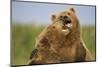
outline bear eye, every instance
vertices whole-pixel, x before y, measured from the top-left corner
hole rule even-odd
[[[63,16],[60,16],[59,19],[62,20],[63,20]]]
[[[63,16],[60,16],[60,18],[63,18]]]
[[[69,15],[70,15],[70,12],[66,13]]]

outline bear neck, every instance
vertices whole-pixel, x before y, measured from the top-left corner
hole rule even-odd
[[[73,31],[69,33],[66,37],[66,43],[68,43],[68,45],[74,44],[74,42],[80,42],[80,37],[81,39],[80,32],[80,26],[78,26],[78,27],[72,30]]]

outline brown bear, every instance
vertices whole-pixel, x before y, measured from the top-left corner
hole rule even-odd
[[[53,23],[46,27],[40,34],[37,38],[36,41],[36,49],[33,50],[31,54],[30,59],[28,64],[42,64],[55,63],[70,62],[78,62],[87,61],[91,61],[92,59],[91,55],[89,51],[86,47],[81,37],[80,30],[80,26],[79,21],[75,13],[75,12],[74,8],[71,8],[67,10],[56,14],[51,17]]]

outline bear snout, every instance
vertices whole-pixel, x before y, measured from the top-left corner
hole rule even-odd
[[[64,25],[70,23],[71,23],[71,21],[70,17],[69,17],[65,15],[66,16],[60,16],[60,20],[62,21]]]

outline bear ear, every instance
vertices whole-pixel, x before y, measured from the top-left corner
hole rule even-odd
[[[52,21],[54,21],[56,17],[56,15],[52,15],[51,18]]]
[[[70,12],[71,11],[75,13],[75,9],[74,8],[70,8]]]

